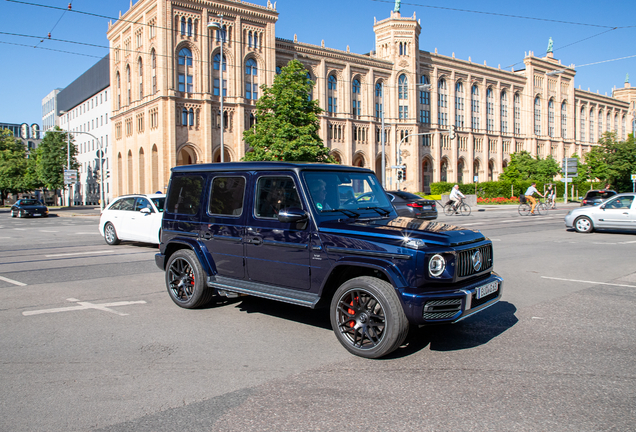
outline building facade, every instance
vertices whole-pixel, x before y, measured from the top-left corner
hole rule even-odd
[[[27,123],[18,124],[10,123],[0,123],[0,129],[8,129],[13,134],[15,138],[20,139],[26,150],[29,151],[36,149],[39,143],[42,141],[41,137],[40,126],[34,122],[30,127]]]
[[[57,94],[57,102],[60,128],[65,131],[70,131],[77,150],[76,158],[80,166],[78,173],[78,180],[73,188],[72,197],[75,205],[99,205],[101,186],[101,180],[99,155],[103,155],[102,160],[104,175],[104,186],[105,202],[109,203],[112,196],[111,181],[109,177],[111,166],[111,126],[110,122],[111,112],[111,97],[109,70],[109,56],[106,56],[65,88]]]
[[[57,103],[57,95],[62,89],[58,88],[50,92],[47,96],[42,99],[42,130],[45,132],[52,129],[59,124],[58,110]]]
[[[387,189],[396,186],[396,170],[389,168],[401,161],[406,167],[403,186],[412,191],[427,191],[430,183],[439,181],[464,182],[495,180],[507,165],[512,153],[524,150],[542,157],[561,158],[588,152],[602,131],[613,130],[625,139],[631,120],[630,104],[617,89],[613,98],[575,89],[575,70],[556,60],[550,51],[544,58],[527,53],[521,70],[508,70],[419,49],[420,20],[394,11],[385,19],[374,22],[375,51],[364,55],[335,49],[275,37],[275,25],[280,14],[269,0],[265,6],[230,0],[196,0],[172,1],[140,0],[115,23],[109,26],[108,35],[111,51],[110,74],[112,78],[113,194],[166,190],[171,166],[220,161],[221,134],[223,134],[224,161],[239,161],[247,150],[241,135],[255,122],[255,104],[262,84],[271,85],[278,70],[294,58],[303,63],[315,85],[312,94],[325,112],[321,115],[321,137],[335,158],[343,164],[370,167],[381,177],[382,154],[386,163]],[[604,118],[601,126],[589,122],[589,111]],[[223,30],[208,29],[208,22],[222,24]],[[382,135],[386,146],[382,153]]]

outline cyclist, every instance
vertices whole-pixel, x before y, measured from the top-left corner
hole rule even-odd
[[[450,194],[449,198],[455,212],[456,214],[460,213],[457,210],[462,201],[463,198],[465,198],[465,195],[459,191],[459,187],[456,183],[453,188]]]
[[[555,191],[553,188],[552,184],[549,184],[547,189],[545,193],[545,198],[546,196],[547,203],[552,209],[556,209],[555,198]]]
[[[535,208],[537,204],[536,200],[533,196],[534,192],[542,197],[544,197],[544,195],[540,194],[538,190],[536,188],[536,182],[532,182],[531,186],[526,190],[525,194],[524,194],[527,200],[531,202],[532,206],[531,207],[531,212],[530,214],[534,215]]]

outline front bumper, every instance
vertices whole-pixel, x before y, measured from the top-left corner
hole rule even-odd
[[[472,282],[456,289],[442,292],[429,292],[422,294],[401,293],[407,315],[412,323],[420,325],[442,323],[454,323],[462,320],[495,304],[501,299],[503,288],[503,278],[493,272],[488,278],[482,279],[477,282]],[[497,291],[477,300],[477,289],[491,283],[498,283]]]

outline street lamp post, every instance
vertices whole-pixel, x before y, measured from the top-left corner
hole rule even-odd
[[[406,166],[402,165],[401,146],[405,139],[412,136],[422,136],[429,135],[433,134],[429,132],[426,133],[409,134],[403,137],[400,141],[397,146],[396,165],[392,167],[398,170],[404,169]],[[400,190],[400,185],[401,181],[399,176],[395,176],[397,177],[397,190]]]
[[[223,14],[218,14],[220,22],[209,22],[207,26],[208,29],[216,29],[219,33],[221,41],[220,39],[220,160],[222,164],[224,161],[224,114],[223,109],[224,97],[223,93],[224,89],[223,83],[224,53],[223,53],[225,37],[226,37],[223,27]]]

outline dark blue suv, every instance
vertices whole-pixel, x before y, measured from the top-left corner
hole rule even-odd
[[[381,357],[397,349],[406,337],[410,323],[417,325],[456,322],[496,303],[501,297],[503,281],[493,270],[493,244],[479,232],[445,224],[398,216],[376,176],[371,170],[340,165],[263,162],[241,162],[173,167],[164,211],[160,251],[155,262],[165,273],[168,292],[175,303],[183,308],[196,308],[208,303],[218,296],[234,297],[246,294],[314,308],[328,305],[333,329],[340,342],[352,353],[367,358]]]

